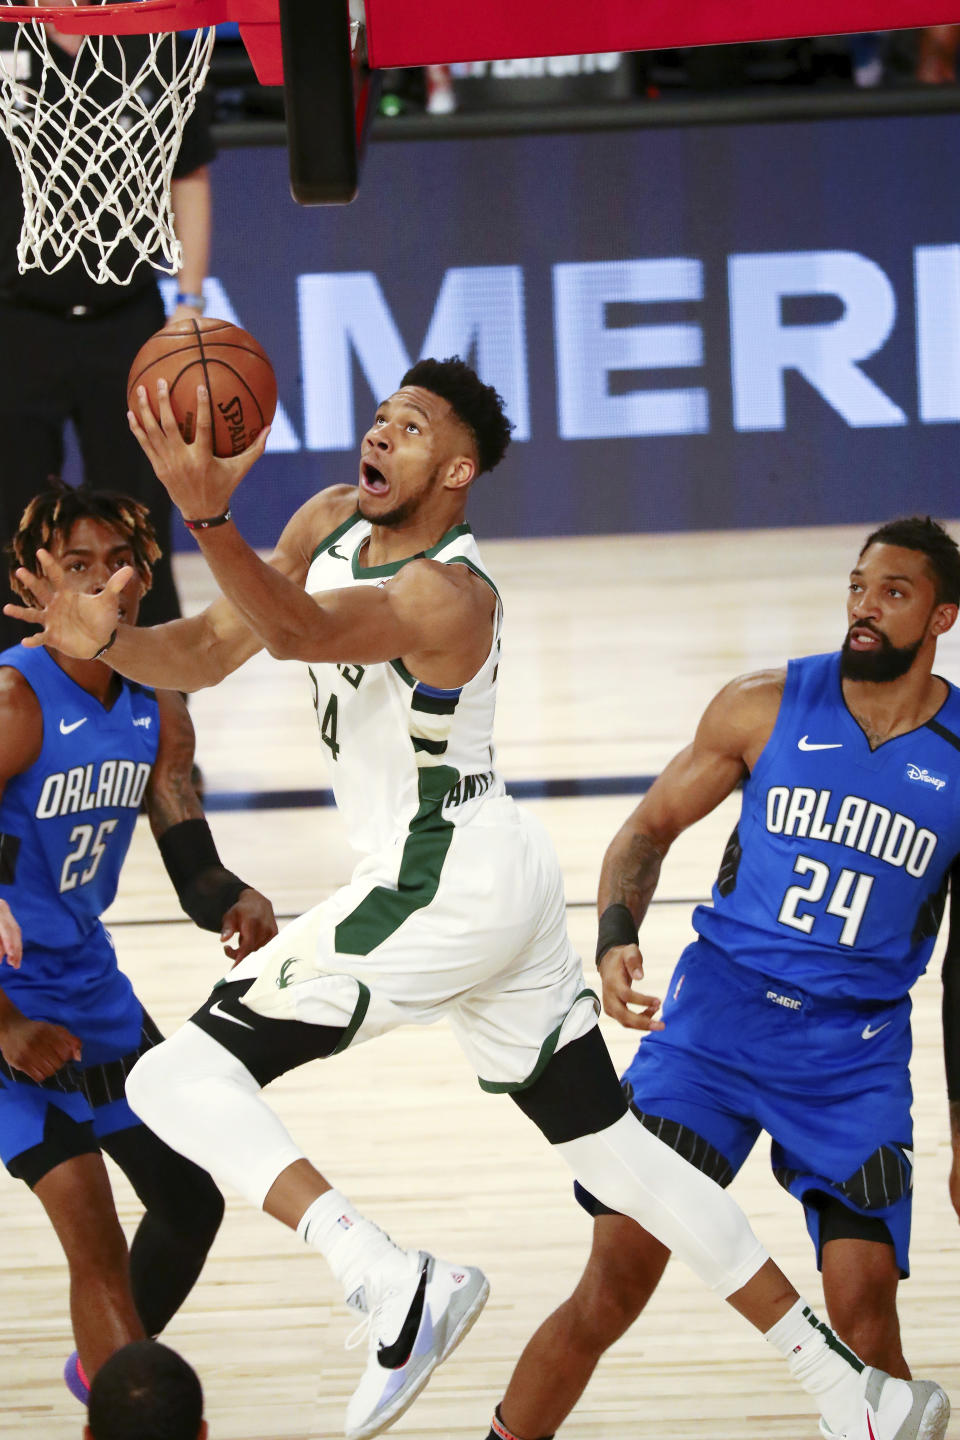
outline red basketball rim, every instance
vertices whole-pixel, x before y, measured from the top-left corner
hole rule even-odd
[[[29,21],[51,22],[64,33],[98,34],[135,34],[168,32],[212,26],[228,20],[276,20],[278,0],[137,0],[137,3],[115,3],[57,6],[40,6],[0,3],[0,22],[25,23]]]

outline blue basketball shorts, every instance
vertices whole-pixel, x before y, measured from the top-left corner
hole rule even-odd
[[[78,986],[73,996],[65,989],[30,985],[30,951],[26,952],[21,970],[2,976],[3,989],[28,1018],[63,1025],[82,1041],[82,1060],[70,1063],[40,1085],[12,1068],[0,1054],[0,1160],[17,1174],[16,1158],[42,1145],[52,1130],[58,1138],[50,1147],[62,1156],[97,1151],[100,1138],[141,1123],[125,1099],[125,1077],[140,1054],[163,1037],[144,1010],[127,979],[115,967],[98,986]],[[70,975],[70,954],[64,956],[64,975]],[[68,1139],[61,1117],[73,1122]]]
[[[883,1007],[829,1003],[735,963],[701,939],[686,949],[671,979],[663,1009],[664,1031],[647,1034],[622,1079],[632,1107],[646,1126],[722,1185],[733,1180],[763,1130],[771,1137],[771,1164],[777,1180],[804,1205],[808,1230],[821,1263],[820,1214],[825,1198],[832,1197],[852,1211],[883,1221],[891,1237],[901,1273],[907,1276],[912,1194],[911,1045],[909,997]],[[578,1198],[592,1214],[603,1210],[578,1187]]]

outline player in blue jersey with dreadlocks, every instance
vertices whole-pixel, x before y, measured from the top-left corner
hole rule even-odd
[[[277,933],[270,902],[222,867],[191,780],[193,728],[180,694],[149,689],[121,678],[97,658],[77,660],[51,649],[17,646],[0,653],[0,948],[0,1156],[10,1174],[24,1180],[45,1207],[68,1258],[72,1319],[78,1350],[67,1363],[66,1382],[84,1400],[88,1379],[120,1345],[161,1332],[196,1281],[222,1216],[223,1201],[208,1174],[161,1142],[132,1112],[125,1097],[125,1078],[138,1056],[162,1038],[121,971],[101,915],[111,902],[142,804],[183,907],[197,924],[237,943],[226,953],[242,958]],[[159,551],[145,508],[121,495],[60,486],[33,499],[10,546],[11,567],[36,572],[40,546],[57,555],[73,589],[96,593],[122,565],[134,567],[121,607],[132,624]],[[101,1151],[108,1153],[126,1174],[146,1209],[128,1255]]]

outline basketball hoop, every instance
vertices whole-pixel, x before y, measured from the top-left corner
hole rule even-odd
[[[0,0],[0,127],[10,143],[21,175],[24,220],[17,254],[20,271],[36,268],[52,274],[77,257],[97,283],[128,283],[141,261],[173,275],[181,265],[181,250],[173,229],[170,185],[185,126],[207,73],[217,23],[236,21],[261,85],[284,85],[292,194],[300,204],[344,204],[355,196],[374,87],[366,59],[363,0],[89,0]]]
[[[86,3],[69,0],[39,8],[14,0],[0,0],[0,54],[0,125],[12,148],[21,176],[24,217],[17,254],[20,273],[35,267],[52,274],[78,256],[95,282],[127,284],[141,261],[173,275],[181,268],[182,251],[173,229],[170,182],[185,127],[207,73],[215,35],[213,26],[226,16],[224,0],[143,0],[139,3]],[[177,38],[176,30],[198,26],[193,36]]]

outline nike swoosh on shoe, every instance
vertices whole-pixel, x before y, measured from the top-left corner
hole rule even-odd
[[[418,1285],[409,1310],[396,1340],[387,1347],[381,1341],[378,1347],[378,1363],[385,1369],[398,1369],[405,1365],[411,1356],[422,1322],[427,1281],[427,1270],[429,1261],[425,1260],[422,1266]]]

